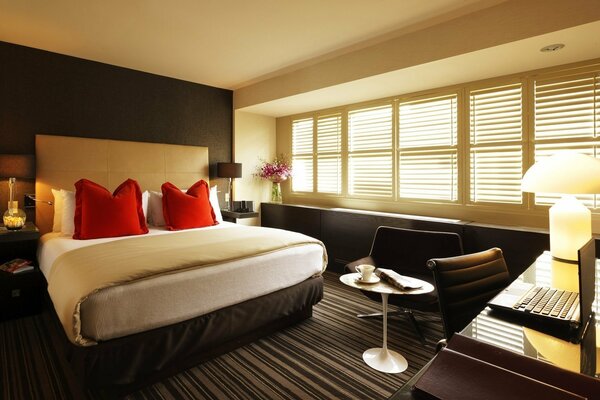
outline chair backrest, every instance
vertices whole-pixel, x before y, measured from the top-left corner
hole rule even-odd
[[[444,328],[448,339],[456,332],[460,331],[472,321],[485,307],[487,302],[507,286],[510,282],[508,270],[502,252],[498,247],[481,252],[454,257],[430,259],[427,263],[427,267],[433,271]]]
[[[423,274],[430,274],[425,265],[429,259],[455,256],[463,254],[463,250],[461,238],[457,233],[445,232],[427,231],[380,226],[377,230],[374,238],[370,254],[379,267],[386,267],[401,273],[417,272]]]

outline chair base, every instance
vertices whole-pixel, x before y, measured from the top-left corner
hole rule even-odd
[[[420,327],[415,318],[412,310],[408,309],[401,308],[400,310],[388,312],[388,317],[406,315],[411,322],[418,337],[422,345],[426,344],[425,338]],[[357,317],[360,318],[379,318],[383,317],[383,313],[379,312],[368,314],[358,314]]]

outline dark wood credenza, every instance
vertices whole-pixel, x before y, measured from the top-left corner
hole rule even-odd
[[[512,278],[516,278],[545,250],[549,249],[549,237],[546,231],[540,230],[479,224],[468,221],[458,221],[406,215],[342,209],[332,209],[308,206],[265,203],[261,204],[261,225],[295,231],[317,238],[325,244],[329,258],[328,270],[341,273],[345,264],[368,255],[376,229],[380,226],[388,226],[412,229],[455,232],[461,234],[465,253],[471,253],[497,247],[502,248]]]

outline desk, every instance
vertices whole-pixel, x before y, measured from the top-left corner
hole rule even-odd
[[[461,334],[472,337],[484,342],[553,364],[568,370],[598,377],[600,370],[598,361],[600,357],[600,336],[595,333],[600,327],[598,314],[600,310],[600,284],[597,277],[596,286],[596,298],[593,306],[596,316],[581,344],[574,344],[555,337],[542,331],[530,328],[507,320],[488,308],[484,309],[470,324],[465,327]],[[549,252],[545,252],[517,279],[543,286],[552,286],[572,289],[577,279],[577,265],[560,263],[553,261]],[[389,400],[412,399],[411,387],[418,379],[416,375],[396,393]],[[596,259],[596,277],[600,276],[600,260]],[[571,275],[575,274],[575,279],[565,279],[565,275]],[[427,367],[426,365],[418,375]]]
[[[600,282],[597,281],[595,301],[592,308],[596,313],[596,321],[592,325],[581,344],[574,344],[555,337],[543,331],[538,330],[507,320],[488,308],[484,309],[461,333],[485,342],[554,364],[560,367],[576,372],[581,372],[591,376],[600,374],[600,369],[596,360],[600,358],[600,335],[596,335],[598,324]],[[541,286],[549,286],[578,291],[577,276],[577,265],[562,263],[553,260],[549,252],[544,252],[518,279]],[[596,276],[600,275],[600,260],[596,259]]]

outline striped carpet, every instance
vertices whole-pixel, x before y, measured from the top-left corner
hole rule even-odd
[[[338,275],[327,272],[325,276],[325,297],[314,309],[313,318],[280,332],[250,344],[129,395],[127,399],[372,399],[385,399],[393,393],[432,357],[436,342],[443,336],[439,317],[434,315],[416,314],[427,340],[427,346],[423,347],[415,335],[409,322],[405,318],[391,319],[388,335],[389,347],[403,354],[409,362],[409,369],[401,374],[386,374],[373,370],[362,361],[362,352],[368,348],[381,346],[381,320],[356,319],[355,314],[380,311],[380,305],[367,299],[359,291],[345,286],[338,281]],[[60,357],[50,343],[47,333],[48,326],[43,316],[35,316],[0,323],[1,399],[77,399],[81,396],[70,392],[67,376]],[[87,393],[90,399],[106,398],[102,393]]]

